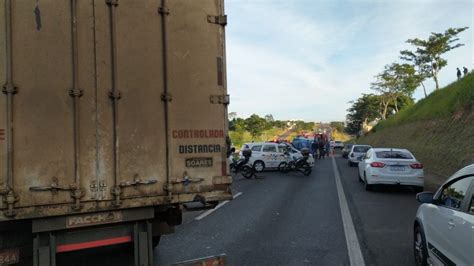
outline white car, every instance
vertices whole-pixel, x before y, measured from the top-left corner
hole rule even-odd
[[[436,193],[428,192],[418,193],[416,197],[421,204],[418,209],[414,224],[414,246],[415,261],[417,265],[474,265],[474,259],[474,163],[457,172],[451,177],[440,187]]]
[[[337,149],[337,148],[342,149],[344,148],[344,143],[341,141],[335,141],[334,144],[334,148]]]
[[[293,158],[299,158],[303,156],[300,151],[291,146],[287,144],[280,143],[266,142],[256,142],[254,143],[246,143],[242,146],[241,150],[247,148],[252,150],[252,155],[250,158],[250,164],[252,164],[257,172],[260,172],[266,169],[277,169],[280,163],[286,160],[284,156],[284,152],[288,151]],[[310,153],[308,160],[308,162],[312,168],[314,165],[314,159]]]
[[[376,184],[394,184],[412,186],[418,191],[422,191],[424,186],[424,175],[423,166],[415,157],[411,152],[405,149],[383,148],[371,148],[367,152],[358,165],[359,175],[359,180],[365,184],[365,190],[371,190],[372,186]]]
[[[350,167],[355,166],[359,163],[368,150],[372,148],[371,146],[367,145],[360,145],[354,144],[351,149],[348,156],[348,164]]]

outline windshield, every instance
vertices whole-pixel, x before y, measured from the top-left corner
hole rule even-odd
[[[401,151],[377,151],[376,153],[376,157],[380,158],[389,159],[413,159],[413,158],[409,153]]]
[[[354,146],[353,151],[354,152],[360,153],[364,153],[368,151],[371,147],[369,146]]]

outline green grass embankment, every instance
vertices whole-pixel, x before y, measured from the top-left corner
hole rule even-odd
[[[389,119],[381,122],[367,135],[358,139],[356,143],[366,143],[376,147],[389,147],[406,148],[413,152],[419,161],[425,165],[425,178],[428,188],[432,189],[442,183],[445,179],[464,166],[474,163],[474,73],[471,73],[459,81],[453,83],[444,88],[434,92],[416,104],[403,110]]]

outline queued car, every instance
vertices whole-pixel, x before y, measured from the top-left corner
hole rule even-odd
[[[372,148],[370,145],[360,145],[354,144],[351,149],[348,156],[348,164],[350,167],[355,166],[361,161],[363,156],[365,155],[368,150]]]
[[[259,172],[266,170],[271,170],[278,169],[279,164],[284,161],[286,161],[284,154],[287,150],[293,158],[299,158],[303,156],[301,152],[292,146],[285,143],[263,142],[255,142],[253,143],[247,143],[243,144],[241,150],[247,148],[252,151],[252,155],[249,163],[253,165],[255,170]],[[314,165],[314,159],[310,153],[308,160],[308,162],[312,168]]]
[[[424,186],[424,177],[423,164],[420,163],[411,152],[406,149],[382,148],[372,148],[367,151],[358,165],[359,175],[359,180],[364,183],[366,190],[371,190],[372,187],[377,184],[388,185],[399,185],[412,186],[418,191],[422,191]]]
[[[436,193],[430,192],[424,192],[416,194],[416,198],[421,204],[417,211],[414,223],[414,238],[413,245],[416,265],[473,265],[474,261],[473,245],[474,235],[474,163],[460,170],[452,176],[438,189]]]
[[[334,148],[337,149],[343,149],[344,147],[344,143],[341,141],[335,141],[334,144]]]
[[[348,156],[352,148],[352,146],[355,144],[345,144],[342,150],[342,157],[344,158],[348,158]]]

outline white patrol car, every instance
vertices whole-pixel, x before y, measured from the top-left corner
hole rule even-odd
[[[263,142],[256,142],[252,143],[246,143],[241,147],[241,151],[244,149],[252,149],[252,155],[250,158],[250,162],[258,173],[266,169],[269,170],[273,169],[277,169],[281,162],[286,161],[284,156],[284,152],[288,151],[293,158],[299,158],[303,156],[300,151],[288,144],[283,143]],[[312,168],[314,165],[314,160],[311,154],[309,154],[308,162]]]

